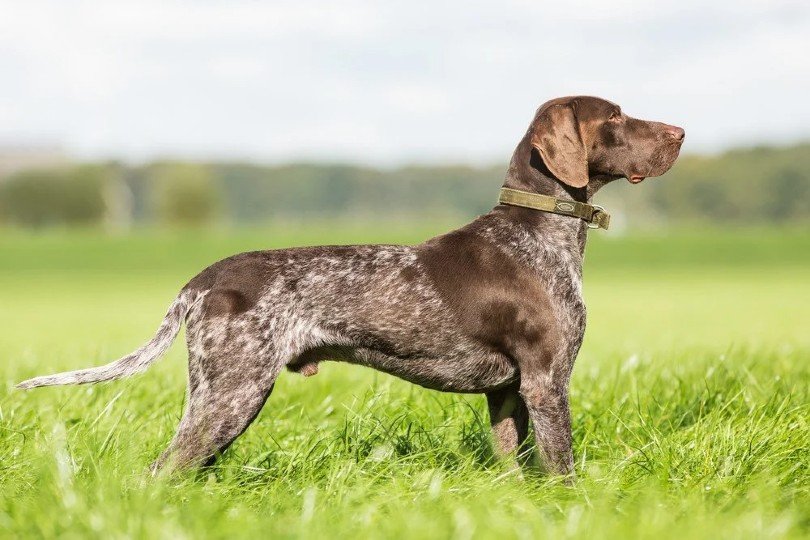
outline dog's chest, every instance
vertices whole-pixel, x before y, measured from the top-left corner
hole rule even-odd
[[[584,338],[586,311],[582,294],[582,266],[583,240],[579,235],[567,230],[537,232],[518,228],[510,228],[490,233],[517,264],[529,271],[536,278],[536,287],[532,287],[535,293],[530,299],[540,304],[539,308],[550,310],[559,331],[564,347],[575,353]]]

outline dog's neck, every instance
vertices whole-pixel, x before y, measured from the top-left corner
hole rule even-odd
[[[592,177],[586,186],[582,188],[572,187],[560,181],[549,171],[538,152],[531,143],[531,138],[527,135],[518,145],[513,154],[503,187],[521,190],[580,202],[589,203],[596,192],[602,187],[614,179],[613,178],[598,176]]]
[[[578,189],[560,181],[549,171],[538,152],[531,143],[529,135],[520,142],[514,153],[503,186],[509,188],[555,197],[561,199],[589,203],[596,191],[611,180],[601,177],[591,178],[587,186]],[[493,212],[511,221],[521,223],[549,242],[562,246],[569,246],[582,254],[584,250],[587,233],[587,228],[585,222],[577,218],[500,204]]]

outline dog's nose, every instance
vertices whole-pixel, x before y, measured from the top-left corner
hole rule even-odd
[[[666,131],[669,136],[681,142],[685,137],[685,132],[682,128],[674,126],[667,126]]]

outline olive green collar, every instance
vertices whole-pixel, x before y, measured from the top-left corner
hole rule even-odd
[[[508,188],[500,188],[499,203],[528,208],[582,219],[587,223],[589,228],[600,228],[607,230],[609,226],[610,216],[601,206],[584,203]]]

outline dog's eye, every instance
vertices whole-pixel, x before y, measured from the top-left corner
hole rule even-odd
[[[622,116],[620,112],[616,111],[613,111],[610,116],[608,120],[612,122],[616,122],[621,120]]]

